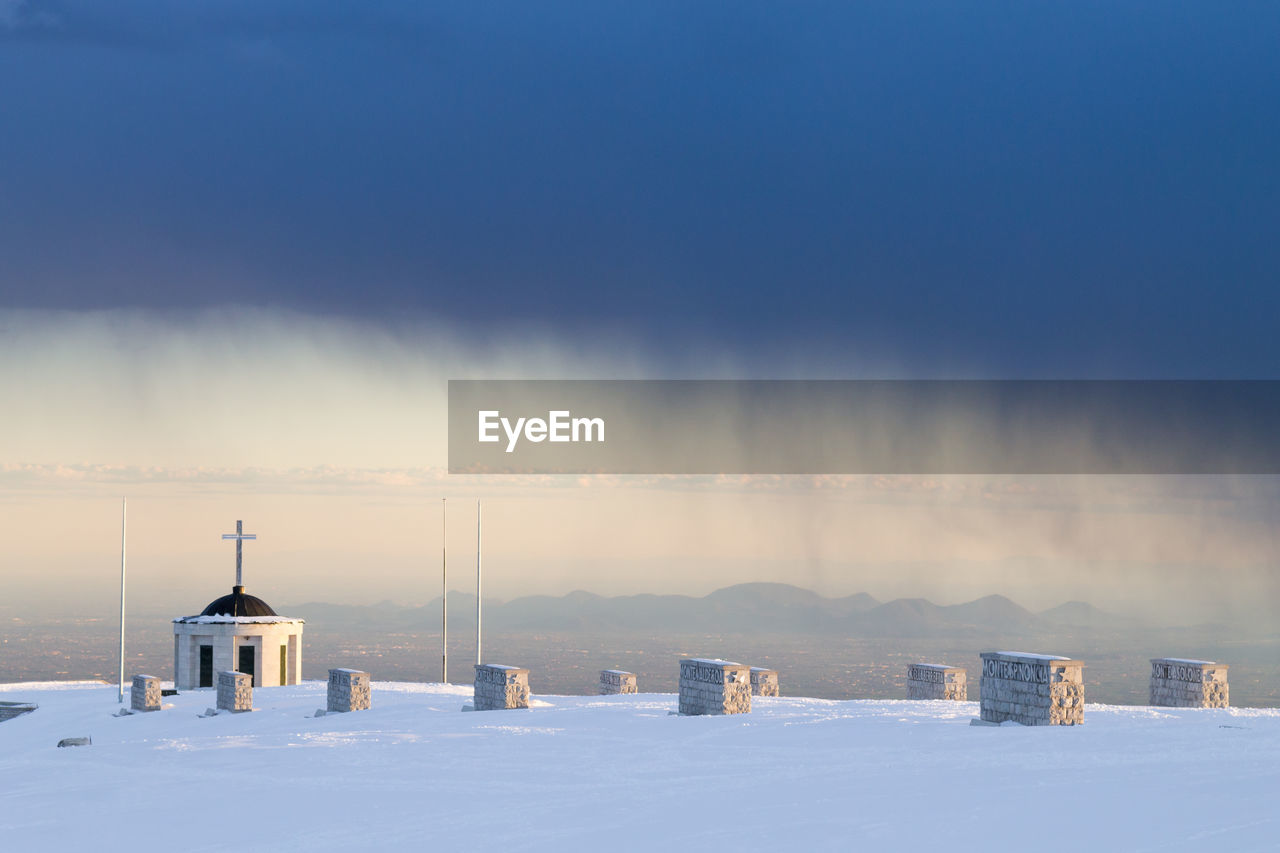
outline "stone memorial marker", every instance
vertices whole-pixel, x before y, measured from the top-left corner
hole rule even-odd
[[[150,675],[134,675],[132,681],[130,710],[135,711],[157,711],[161,709],[161,693],[160,682],[158,678]]]
[[[752,696],[775,697],[780,696],[778,674],[776,670],[758,667],[751,667],[749,674]]]
[[[12,719],[23,714],[32,712],[38,708],[37,704],[31,703],[13,702],[5,701],[0,703],[0,722]]]
[[[983,722],[998,723],[1010,720],[1026,725],[1076,725],[1082,723],[1084,710],[1083,662],[1058,656],[1017,652],[983,652],[981,656],[983,664],[980,686],[980,715]]]
[[[938,700],[967,701],[967,669],[960,667],[955,667],[939,664],[915,663],[908,666],[907,695],[908,700]]]
[[[369,709],[371,705],[370,675],[366,672],[342,668],[329,669],[327,693],[327,712],[346,712]]]
[[[530,693],[528,681],[529,670],[515,667],[493,664],[476,664],[475,673],[473,706],[475,711],[528,708]]]
[[[619,670],[602,670],[600,674],[599,695],[638,694],[638,684],[636,674]]]
[[[1152,669],[1150,681],[1150,704],[1154,706],[1192,708],[1229,708],[1228,666],[1209,661],[1171,658],[1151,659]]]
[[[218,671],[216,709],[237,712],[251,711],[253,691],[251,678],[248,674],[234,671]]]
[[[751,713],[751,690],[750,667],[721,659],[681,659],[680,668],[678,714],[683,715],[713,715]]]

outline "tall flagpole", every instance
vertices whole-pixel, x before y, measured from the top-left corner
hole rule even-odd
[[[448,684],[448,633],[447,600],[448,587],[447,578],[447,542],[446,499],[442,497],[442,679],[442,683]]]
[[[482,587],[481,536],[481,501],[477,498],[477,545],[476,568],[477,590],[477,625],[476,629],[477,649],[477,655],[476,662],[478,666],[482,663],[481,645]]]
[[[127,499],[122,497],[121,546],[120,612],[119,660],[118,703],[122,705],[124,694],[124,665],[125,643],[125,600],[126,578],[126,537]]]

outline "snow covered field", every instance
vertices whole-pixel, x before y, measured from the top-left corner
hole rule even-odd
[[[34,701],[39,710],[0,724],[0,848],[7,850],[324,850],[328,849],[681,850],[741,849],[998,850],[1035,840],[1037,850],[1276,850],[1280,839],[1280,709],[1176,710],[1090,705],[1079,728],[970,727],[977,703],[757,699],[750,717],[672,717],[676,696],[536,697],[538,707],[525,711],[460,713],[471,687],[375,682],[372,711],[312,718],[325,703],[324,682],[255,690],[255,713],[199,717],[216,699],[211,689],[166,698],[166,710],[116,719],[116,688],[94,683],[0,684],[0,701]],[[91,735],[90,747],[56,749],[59,738]]]

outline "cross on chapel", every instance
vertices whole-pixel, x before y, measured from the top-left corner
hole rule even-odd
[[[222,540],[236,540],[236,587],[243,588],[242,575],[242,544],[244,540],[256,540],[256,534],[247,534],[243,533],[243,524],[242,520],[237,520],[236,525],[236,533],[232,534],[222,534]]]

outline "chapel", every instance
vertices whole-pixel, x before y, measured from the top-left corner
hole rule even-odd
[[[300,684],[303,619],[280,616],[262,599],[246,593],[242,577],[242,541],[256,539],[256,534],[244,534],[242,522],[237,520],[236,534],[224,534],[222,538],[236,540],[236,582],[230,594],[215,599],[198,614],[174,619],[174,685],[179,690],[217,686],[217,671],[237,671],[251,676],[253,687]]]

